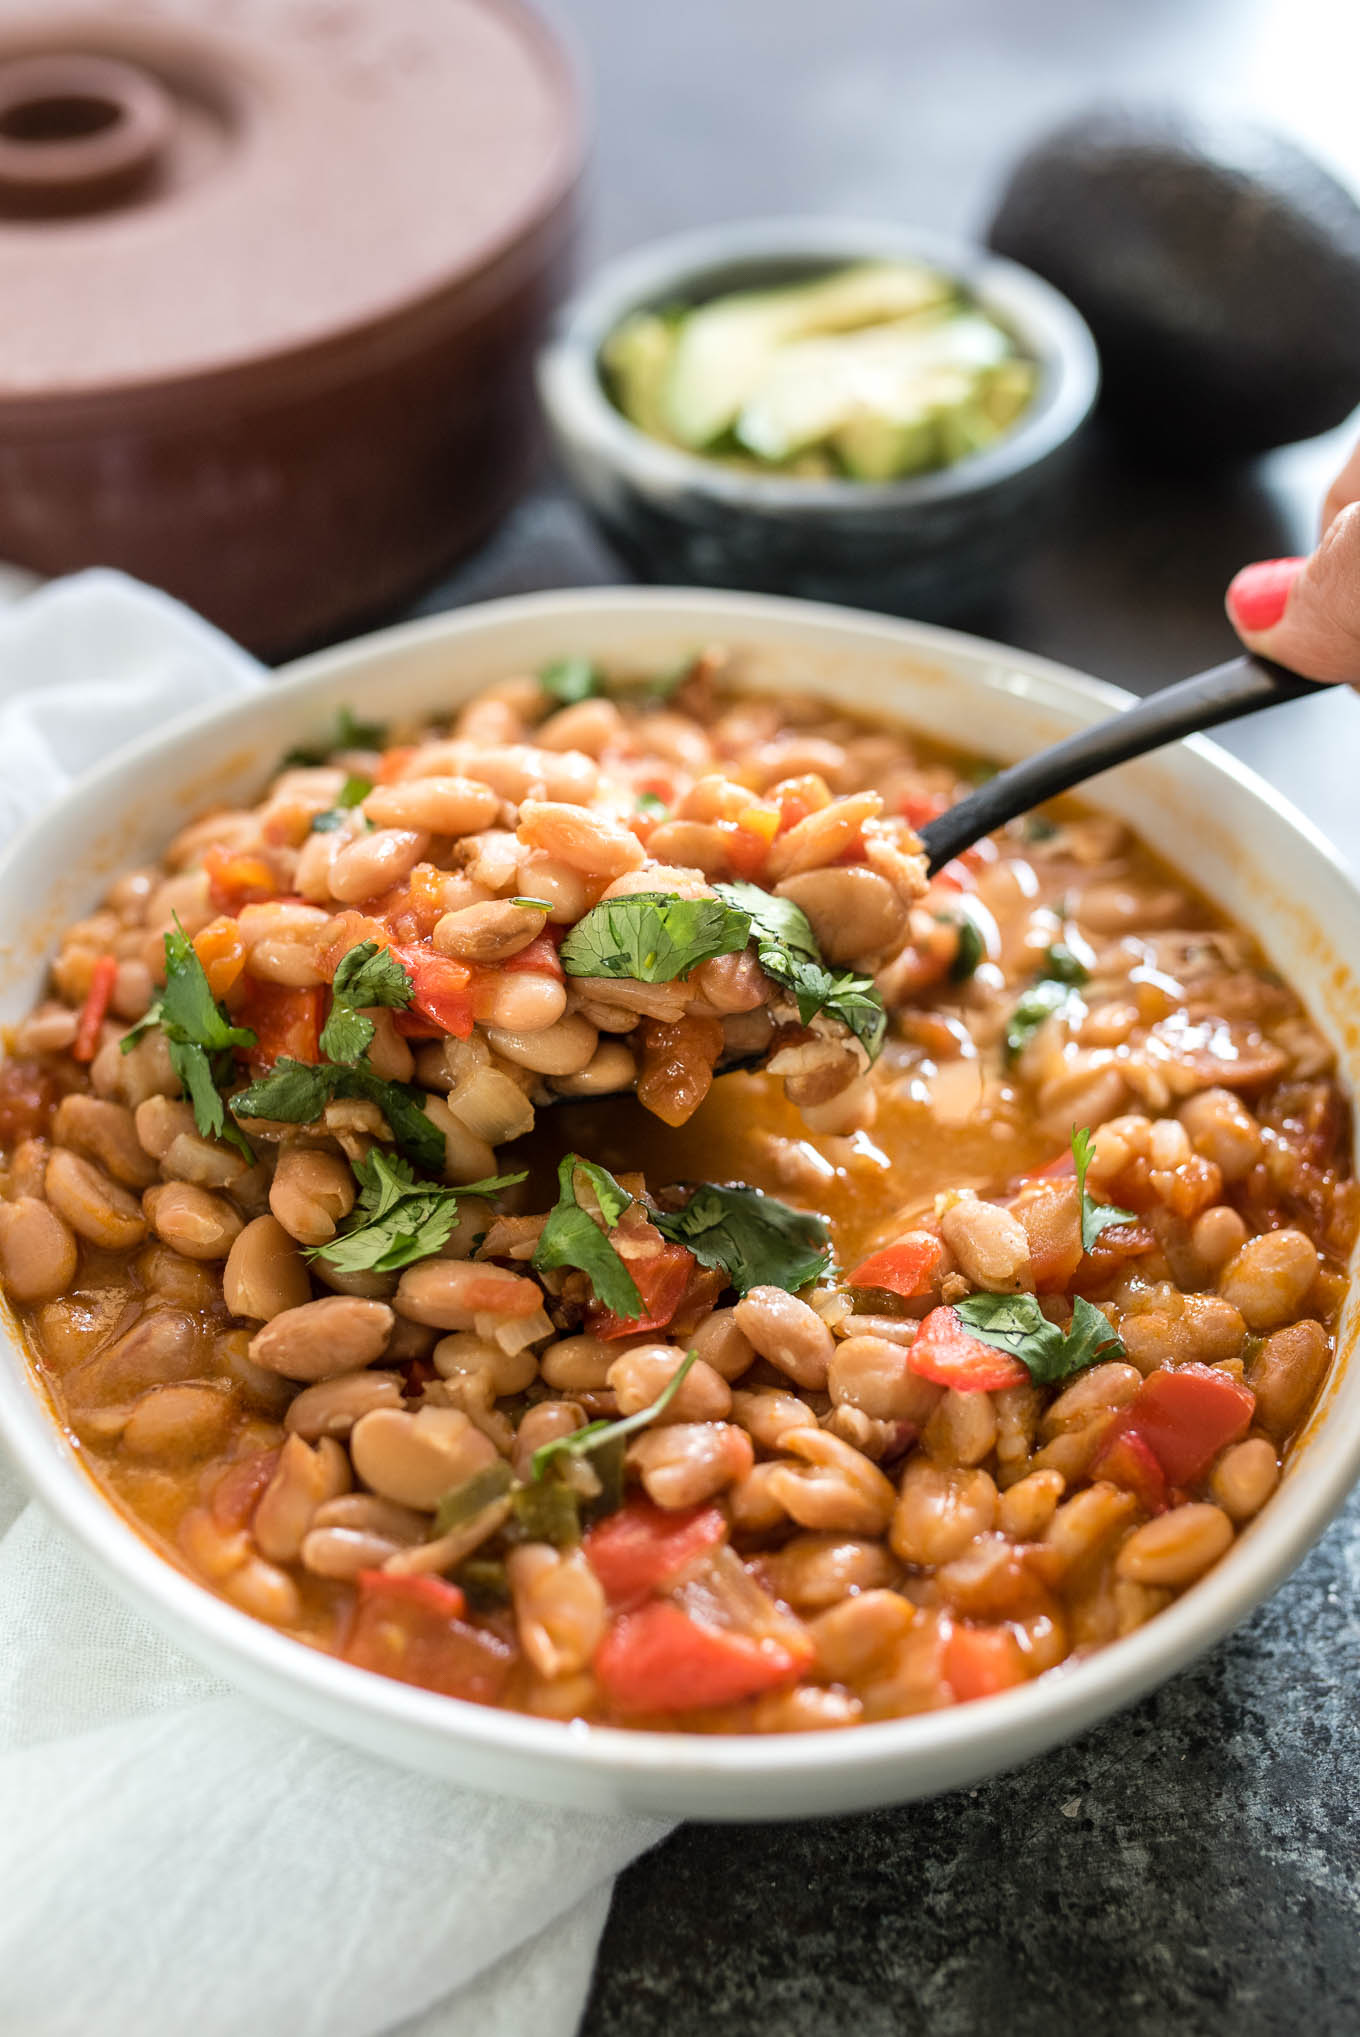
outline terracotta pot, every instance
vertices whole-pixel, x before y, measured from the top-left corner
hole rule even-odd
[[[95,562],[120,566],[181,596],[254,649],[271,656],[336,633],[406,598],[485,534],[522,484],[536,448],[531,358],[567,280],[583,123],[563,56],[540,23],[508,0],[383,0],[382,6],[317,6],[306,0],[112,0],[68,18],[0,0],[0,512],[0,556],[50,575]]]

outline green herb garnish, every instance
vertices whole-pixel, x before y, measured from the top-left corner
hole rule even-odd
[[[841,1022],[861,1042],[872,1061],[881,1052],[887,1023],[882,1000],[871,977],[826,967],[805,912],[790,900],[779,898],[748,882],[715,885],[720,897],[748,915],[759,965],[770,978],[793,993],[804,1026],[820,1011]]]
[[[424,1110],[424,1092],[413,1086],[381,1079],[364,1065],[305,1064],[282,1056],[268,1073],[231,1100],[231,1110],[238,1117],[304,1124],[315,1124],[332,1098],[357,1098],[374,1102],[386,1120],[395,1144],[413,1164],[430,1172],[442,1172],[445,1156],[444,1135]]]
[[[551,662],[539,671],[539,685],[562,705],[572,705],[603,693],[603,685],[599,672],[591,661],[582,656],[569,656]]]
[[[514,906],[522,909],[549,912],[553,909],[550,901],[529,897],[514,897],[508,902]]]
[[[667,893],[641,893],[601,902],[577,921],[558,952],[567,975],[632,979],[650,983],[669,982],[688,974],[702,962],[744,948],[750,935],[749,915],[717,898],[686,899]]]
[[[623,1320],[639,1318],[644,1314],[643,1298],[620,1255],[595,1220],[577,1200],[575,1183],[578,1172],[585,1176],[593,1190],[606,1228],[613,1229],[633,1200],[606,1169],[573,1153],[565,1156],[558,1167],[559,1197],[545,1224],[531,1263],[539,1271],[566,1267],[585,1272],[599,1301]]]
[[[362,1007],[407,1008],[413,997],[412,977],[389,952],[370,939],[349,950],[340,961],[331,986],[332,1005],[319,1040],[322,1052],[332,1061],[353,1066],[371,1045],[375,1029]]]
[[[965,915],[940,914],[935,916],[940,923],[954,926],[957,931],[958,945],[948,973],[950,982],[960,983],[970,979],[986,955],[986,945],[982,934],[975,921]]]
[[[1034,1295],[975,1293],[953,1304],[958,1317],[973,1336],[1021,1361],[1037,1384],[1057,1382],[1106,1358],[1124,1358],[1124,1347],[1102,1312],[1082,1296],[1075,1299],[1071,1325],[1066,1334],[1047,1319]]]
[[[1047,949],[1037,978],[1019,997],[1007,1021],[1003,1037],[1004,1052],[1007,1063],[1013,1063],[1047,1018],[1067,1005],[1071,992],[1089,982],[1089,972],[1078,956],[1063,943],[1055,943]]]
[[[665,1238],[688,1248],[704,1267],[721,1269],[741,1296],[753,1287],[767,1285],[794,1292],[818,1279],[832,1263],[828,1226],[820,1217],[799,1211],[749,1186],[698,1185],[684,1210],[652,1213],[652,1221]]]
[[[383,725],[358,721],[349,705],[344,705],[338,710],[334,736],[323,744],[297,746],[287,752],[283,760],[284,766],[318,766],[326,764],[337,751],[360,750],[380,750],[385,746],[386,730]]]
[[[458,1217],[460,1197],[489,1198],[525,1180],[525,1172],[495,1177],[454,1188],[416,1179],[409,1164],[376,1148],[351,1163],[360,1185],[358,1204],[345,1229],[325,1245],[310,1248],[307,1256],[324,1258],[328,1266],[339,1272],[394,1271],[437,1253],[449,1239]]]
[[[1090,981],[1090,971],[1073,950],[1064,943],[1059,942],[1051,945],[1045,952],[1041,974],[1043,978],[1080,988]]]
[[[235,1077],[234,1049],[254,1047],[257,1037],[252,1030],[234,1025],[222,1004],[215,999],[198,954],[176,918],[174,928],[164,935],[166,981],[147,1013],[122,1038],[122,1051],[126,1054],[151,1026],[159,1026],[165,1037],[171,1064],[192,1104],[199,1133],[231,1144],[253,1163],[256,1155],[238,1126],[228,1117],[222,1091]]]
[[[314,816],[311,823],[311,832],[334,831],[344,826],[349,811],[361,804],[374,788],[374,782],[365,776],[351,774],[346,779],[336,799],[335,806]]]
[[[643,790],[636,795],[635,805],[639,812],[661,819],[669,816],[669,808],[659,795]]]
[[[1071,1149],[1074,1157],[1081,1215],[1081,1236],[1083,1251],[1090,1252],[1101,1234],[1107,1229],[1138,1222],[1136,1213],[1108,1204],[1097,1203],[1087,1191],[1085,1186],[1087,1173],[1094,1149],[1094,1142],[1089,1127],[1074,1127],[1071,1134]]]
[[[534,1452],[531,1459],[531,1478],[536,1481],[542,1477],[547,1466],[560,1457],[573,1458],[591,1454],[603,1446],[617,1443],[656,1420],[672,1402],[689,1371],[698,1358],[698,1351],[691,1348],[655,1401],[632,1415],[617,1421],[595,1421],[578,1430],[552,1440]]]
[[[510,1493],[515,1483],[510,1465],[503,1459],[498,1458],[454,1488],[440,1498],[435,1514],[434,1525],[436,1539],[466,1524],[487,1508]]]

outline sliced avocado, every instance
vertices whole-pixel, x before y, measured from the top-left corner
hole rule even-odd
[[[653,437],[669,437],[662,395],[676,345],[676,318],[643,311],[630,317],[609,336],[601,351],[601,362],[616,405],[635,426]]]
[[[924,415],[913,421],[894,420],[868,411],[848,419],[838,430],[833,441],[845,471],[856,479],[871,482],[886,482],[939,465],[939,435],[934,419]]]
[[[875,326],[914,315],[951,301],[953,287],[947,279],[916,263],[878,263],[860,265],[800,286],[725,296],[692,312],[681,324],[663,396],[668,436],[693,449],[706,448],[731,428],[779,348],[790,341]]]

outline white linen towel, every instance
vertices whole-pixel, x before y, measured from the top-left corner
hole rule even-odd
[[[657,1820],[598,1817],[501,1800],[403,1771],[286,1722],[207,1674],[99,1582],[0,1461],[0,2037],[469,2037],[569,2037],[579,2022],[614,1874],[668,1829]],[[174,600],[101,570],[49,585],[0,613],[0,836],[117,746],[201,705],[267,683],[260,666]]]

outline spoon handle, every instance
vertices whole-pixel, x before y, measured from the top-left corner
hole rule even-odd
[[[997,774],[920,830],[931,874],[998,827],[1100,772],[1174,741],[1234,719],[1326,689],[1323,683],[1308,680],[1266,659],[1248,654],[1159,690],[1096,725],[1083,729]]]

